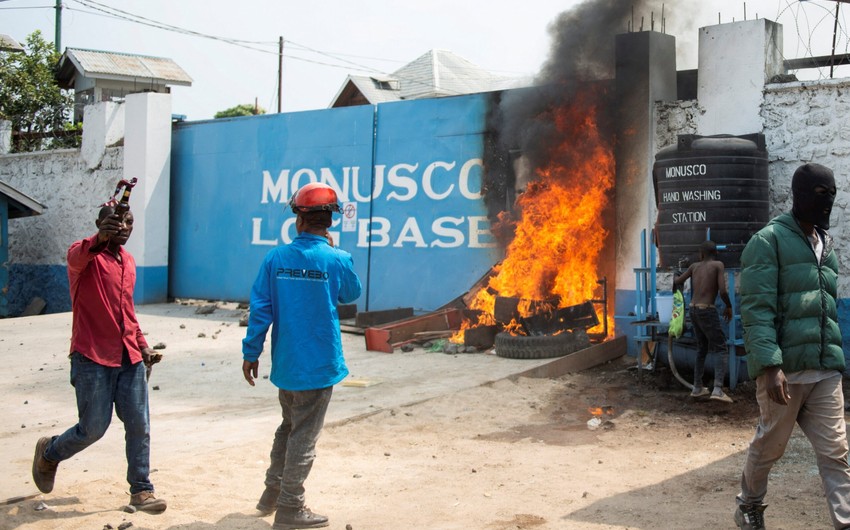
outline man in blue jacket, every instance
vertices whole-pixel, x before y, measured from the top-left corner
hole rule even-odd
[[[792,179],[793,212],[779,215],[750,239],[743,252],[740,283],[742,319],[749,375],[756,380],[756,394],[760,411],[757,430],[749,446],[734,517],[739,529],[765,529],[763,513],[770,469],[784,452],[795,425],[799,425],[813,447],[833,525],[837,529],[850,528],[850,472],[843,402],[842,375],[845,365],[837,314],[837,288],[838,262],[828,230],[836,189],[833,171],[821,165],[810,163],[797,168]]]
[[[271,382],[278,387],[283,419],[275,434],[265,484],[257,509],[265,515],[276,511],[273,528],[277,530],[325,527],[329,518],[314,513],[305,506],[303,485],[315,460],[315,450],[334,385],[349,374],[343,356],[337,304],[354,302],[361,294],[361,282],[354,271],[351,254],[333,247],[328,230],[332,223],[332,213],[341,211],[334,190],[325,184],[312,183],[299,188],[290,201],[290,206],[297,216],[295,225],[298,235],[290,244],[275,248],[267,254],[251,290],[249,326],[243,344],[243,376],[252,387],[258,375],[259,358],[268,329],[272,326],[271,357]]]

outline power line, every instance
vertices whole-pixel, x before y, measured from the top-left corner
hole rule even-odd
[[[94,0],[72,0],[94,11],[95,12],[69,7],[65,8],[82,13],[113,18],[176,33],[213,40],[272,55],[279,55],[278,50],[265,50],[248,44],[277,46],[278,42],[260,41],[252,41],[228,38],[204,33],[158,21],[106,5]],[[302,44],[287,40],[286,42],[299,48],[346,64],[334,64],[287,53],[283,56],[290,59],[323,66],[342,69],[387,77],[391,77],[421,86],[431,87],[432,83],[390,74],[386,72],[342,58],[336,55],[318,50]],[[442,89],[448,93],[461,96],[462,92],[446,89]]]

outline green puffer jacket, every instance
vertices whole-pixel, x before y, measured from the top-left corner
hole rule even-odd
[[[825,242],[821,262],[817,262],[816,256],[803,232],[791,214],[782,214],[773,219],[750,240],[742,253],[740,283],[741,311],[749,374],[752,379],[762,374],[767,367],[780,366],[787,374],[807,369],[836,370],[843,371],[845,366],[841,335],[837,319],[837,279],[838,261],[834,251],[832,238],[821,230]]]

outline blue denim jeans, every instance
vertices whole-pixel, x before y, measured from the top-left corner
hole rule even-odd
[[[71,356],[71,367],[70,382],[75,389],[79,420],[77,424],[52,440],[45,453],[45,458],[57,462],[68,459],[100,439],[106,432],[112,419],[113,407],[119,419],[123,422],[125,430],[125,448],[128,465],[127,476],[131,494],[154,490],[149,478],[150,433],[149,422],[148,393],[144,362],[131,364],[125,351],[122,367],[107,367],[94,362],[75,351]]]
[[[323,426],[325,416],[332,394],[333,386],[322,389],[303,391],[293,391],[279,390],[279,398],[282,414],[282,422],[276,431],[270,457],[270,465],[266,474],[265,484],[266,488],[280,491],[277,502],[278,507],[299,509],[304,505],[305,501],[303,485],[309,474],[316,456],[315,447]]]

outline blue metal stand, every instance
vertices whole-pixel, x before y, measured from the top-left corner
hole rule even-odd
[[[637,327],[634,338],[638,344],[637,359],[638,376],[641,377],[643,368],[642,360],[645,350],[653,365],[653,370],[655,366],[655,354],[658,349],[658,322],[649,323],[650,320],[657,320],[657,312],[655,296],[656,292],[656,260],[655,245],[651,243],[653,235],[651,231],[649,242],[647,238],[647,232],[644,228],[641,233],[641,266],[633,269],[635,274],[636,296],[636,302],[634,310],[635,317],[633,321]],[[652,351],[647,350],[651,347]]]
[[[648,352],[653,363],[655,362],[655,353],[658,348],[658,335],[663,331],[658,321],[656,302],[657,284],[656,250],[652,230],[647,240],[647,229],[641,231],[641,260],[640,267],[634,268],[636,291],[636,300],[633,323],[636,327],[634,338],[638,345],[637,360],[639,375],[642,369],[642,357],[646,347],[652,344],[653,352]],[[729,388],[734,390],[737,384],[740,360],[737,354],[738,346],[743,345],[743,340],[737,333],[740,316],[737,311],[736,283],[735,278],[736,269],[727,269],[727,284],[732,311],[732,317],[727,325],[727,347],[729,351],[728,369]],[[709,231],[706,238],[710,238]]]
[[[737,354],[737,346],[744,344],[743,339],[737,336],[737,322],[741,319],[737,311],[735,275],[736,270],[731,269],[726,271],[727,275],[727,285],[732,311],[732,317],[729,322],[727,328],[727,344],[729,351],[728,369],[729,381],[729,387],[734,390],[737,384],[739,360]]]

